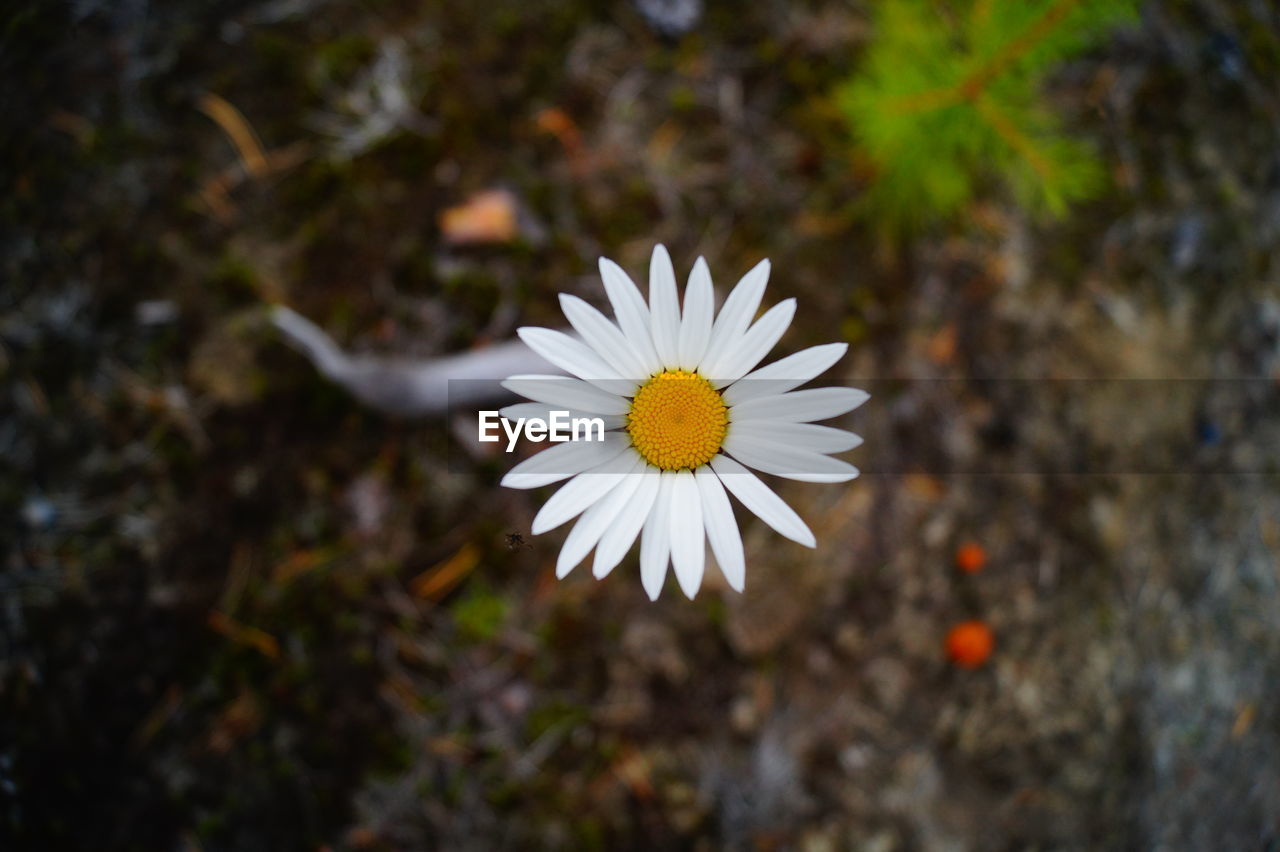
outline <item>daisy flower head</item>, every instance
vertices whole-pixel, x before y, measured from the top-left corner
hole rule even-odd
[[[745,581],[745,554],[729,494],[785,538],[815,548],[813,533],[795,511],[750,470],[807,482],[836,483],[854,479],[857,468],[831,455],[858,447],[862,439],[852,433],[814,423],[852,411],[869,397],[864,391],[841,387],[795,390],[833,365],[848,349],[844,342],[815,346],[757,368],[790,325],[797,303],[788,298],[755,319],[771,270],[765,259],[744,275],[716,313],[711,275],[703,257],[693,265],[681,306],[672,261],[661,244],[651,254],[648,301],[620,266],[602,257],[599,268],[616,323],[573,294],[559,296],[563,311],[578,337],[545,328],[522,327],[518,334],[531,349],[570,376],[516,375],[502,383],[507,389],[532,401],[503,408],[503,417],[546,417],[551,410],[604,420],[604,439],[563,442],[518,464],[501,481],[505,487],[529,489],[569,479],[540,509],[531,526],[536,535],[578,518],[558,555],[557,576],[564,577],[594,549],[593,574],[604,578],[640,538],[641,583],[652,600],[658,598],[670,564],[684,593],[692,599],[703,581],[707,543],[729,586],[741,592]]]

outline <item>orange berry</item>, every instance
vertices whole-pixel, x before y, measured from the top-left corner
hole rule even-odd
[[[981,571],[986,562],[987,556],[983,547],[975,542],[966,542],[957,549],[955,556],[956,565],[962,572],[971,574]]]
[[[992,631],[985,622],[976,620],[957,624],[950,630],[946,638],[945,647],[948,657],[959,666],[966,668],[976,668],[982,665],[990,656],[994,648],[994,637]]]

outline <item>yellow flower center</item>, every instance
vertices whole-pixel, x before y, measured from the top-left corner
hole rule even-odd
[[[709,462],[719,450],[725,437],[728,423],[727,408],[721,396],[706,379],[694,372],[672,370],[657,374],[641,387],[634,397],[627,419],[627,432],[641,456],[652,465],[665,470],[693,469]]]

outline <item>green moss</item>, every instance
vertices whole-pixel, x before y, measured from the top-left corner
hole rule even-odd
[[[260,281],[257,271],[245,260],[229,252],[224,254],[211,274],[209,283],[211,288],[232,303],[257,299],[260,286]]]
[[[671,110],[676,113],[685,113],[693,111],[697,106],[697,99],[696,94],[692,87],[686,84],[674,87],[670,93],[669,100]]]
[[[472,582],[466,592],[451,607],[460,636],[468,641],[481,642],[492,639],[498,632],[506,621],[510,607],[508,601],[482,583]]]
[[[356,76],[376,59],[378,48],[377,42],[365,33],[352,33],[335,39],[319,46],[314,55],[314,62],[317,78],[324,83],[347,81]]]
[[[703,596],[703,609],[709,625],[719,628],[723,628],[727,621],[728,614],[724,599],[717,596]]]
[[[532,709],[526,718],[525,733],[528,740],[532,742],[553,729],[569,728],[589,721],[589,716],[586,709],[580,705],[560,700],[551,700]]]

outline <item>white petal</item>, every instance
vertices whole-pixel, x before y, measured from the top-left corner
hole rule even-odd
[[[634,494],[642,478],[637,474],[645,463],[637,456],[626,476],[604,498],[587,509],[567,537],[557,559],[556,573],[558,578],[563,578],[582,561],[621,512]]]
[[[627,396],[635,393],[636,381],[624,379],[613,367],[607,364],[592,348],[562,332],[538,327],[523,327],[517,330],[518,336],[536,353],[554,365],[610,393]]]
[[[580,514],[589,506],[605,497],[625,476],[638,456],[633,452],[625,450],[614,458],[577,475],[559,489],[542,507],[533,520],[531,530],[534,535],[552,530]]]
[[[652,337],[658,356],[664,367],[677,367],[679,356],[680,313],[674,271],[669,254],[663,245],[659,244],[654,247],[650,266],[649,301]]]
[[[767,441],[755,439],[738,434],[729,436],[724,442],[723,449],[743,464],[766,473],[804,482],[834,483],[852,480],[859,475],[858,469],[847,462],[825,455]]]
[[[727,490],[731,493],[750,511],[783,536],[811,548],[816,546],[816,541],[812,533],[800,517],[779,497],[757,477],[740,464],[724,455],[716,455],[710,464]]]
[[[569,377],[541,375],[517,375],[504,380],[501,384],[505,388],[528,399],[564,409],[577,410],[591,414],[624,415],[630,410],[630,401],[620,396],[608,393],[580,379]]]
[[[675,476],[664,471],[659,477],[658,492],[642,532],[640,561],[642,585],[652,601],[657,599],[665,579],[670,556],[671,542],[670,510]]]
[[[789,422],[809,422],[831,418],[855,409],[869,398],[869,394],[859,389],[834,387],[801,390],[755,398],[734,406],[731,410],[730,418],[735,421],[758,420],[777,420]]]
[[[505,406],[499,410],[500,416],[509,420],[513,420],[536,418],[544,420],[549,420],[552,411],[562,411],[566,410],[563,406],[549,405],[544,403],[530,402],[524,402]],[[569,418],[588,418],[599,417],[604,423],[605,430],[611,430],[620,429],[626,425],[626,417],[619,415],[610,415],[590,414],[575,410],[568,410]],[[505,432],[502,440],[506,439]]]
[[[748,374],[723,392],[723,397],[727,405],[733,406],[757,397],[777,395],[789,391],[814,378],[829,368],[847,352],[848,343],[832,343],[804,349]]]
[[[699,257],[695,263],[686,287],[679,339],[679,365],[682,369],[692,371],[698,369],[709,343],[714,311],[714,295],[711,276],[705,258]]]
[[[725,351],[733,345],[747,329],[759,306],[769,277],[770,265],[769,260],[763,260],[741,278],[726,299],[714,323],[708,347],[703,359],[703,364],[708,364],[719,360]]]
[[[560,294],[560,303],[565,316],[587,344],[608,364],[624,377],[639,382],[647,376],[642,359],[619,329],[599,311],[578,297],[567,294]]]
[[[704,535],[701,501],[693,473],[687,469],[675,473],[670,511],[672,562],[678,583],[688,598],[694,599],[703,578],[706,545]]]
[[[739,592],[743,592],[745,579],[745,557],[740,532],[725,490],[718,476],[709,468],[705,466],[694,472],[702,505],[702,515],[707,537],[720,569],[731,588]]]
[[[716,363],[707,365],[705,374],[718,389],[742,377],[759,363],[771,350],[789,326],[796,310],[796,299],[785,300],[772,308],[758,321],[732,346],[727,349]]]
[[[632,545],[649,516],[659,490],[660,475],[656,468],[649,468],[642,473],[633,474],[632,478],[639,480],[639,485],[629,504],[613,524],[604,532],[596,549],[593,564],[593,575],[598,578],[604,577],[620,562]]]
[[[518,489],[530,489],[553,483],[577,474],[611,460],[629,448],[629,438],[617,433],[606,433],[604,441],[581,441],[558,444],[523,461],[506,474],[501,481],[502,486]]]
[[[863,444],[862,438],[851,432],[817,424],[762,420],[735,421],[729,426],[729,434],[749,438],[758,442],[769,443],[824,454],[845,452]]]
[[[661,365],[652,342],[649,310],[637,287],[623,269],[608,258],[601,258],[599,264],[602,280],[620,327],[628,341],[644,363],[647,376],[660,371]]]

